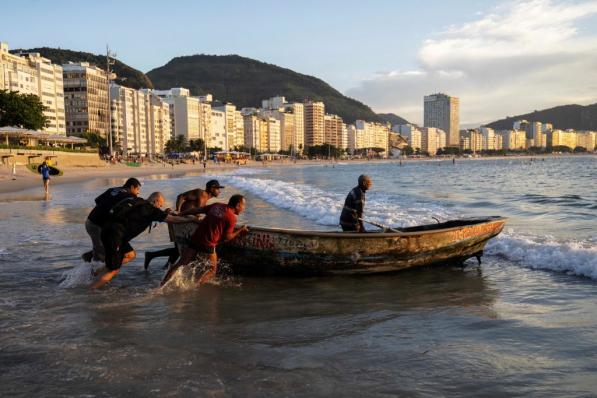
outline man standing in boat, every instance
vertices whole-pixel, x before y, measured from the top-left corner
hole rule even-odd
[[[372,181],[370,177],[366,175],[360,175],[358,178],[358,185],[349,192],[346,198],[340,217],[340,224],[344,232],[366,232],[363,223],[363,211],[364,213],[366,191],[372,187]]]

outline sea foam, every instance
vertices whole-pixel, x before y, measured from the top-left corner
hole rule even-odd
[[[594,240],[565,241],[546,236],[545,237],[522,234],[510,229],[490,240],[486,248],[486,255],[499,256],[514,264],[527,268],[549,270],[597,279],[597,246]],[[330,192],[321,190],[312,186],[269,179],[250,178],[235,176],[222,176],[226,183],[253,194],[275,206],[288,210],[320,225],[337,226],[346,193]],[[445,208],[439,204],[423,201],[419,198],[410,198],[406,196],[383,193],[372,193],[367,196],[366,218],[372,221],[392,226],[408,226],[435,223],[434,216],[441,221],[463,217],[454,210]]]
[[[319,225],[338,226],[339,218],[345,199],[346,193],[324,191],[313,186],[268,179],[250,178],[235,176],[224,176],[222,180],[254,195],[277,207],[291,211]],[[419,200],[407,199],[401,196],[381,193],[374,193],[367,196],[366,218],[371,221],[391,226],[409,226],[435,222],[432,216],[442,220],[455,216],[451,211],[431,203],[423,203]]]
[[[516,233],[511,229],[497,236],[488,243],[485,250],[486,254],[499,256],[519,265],[527,268],[548,270],[586,277],[597,280],[597,245],[589,240],[581,241],[568,240],[563,242],[549,236],[541,237]]]

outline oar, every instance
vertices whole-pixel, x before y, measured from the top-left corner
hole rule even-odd
[[[397,230],[385,225],[371,221],[360,218],[358,218],[359,220],[364,222],[378,227],[383,229],[387,231],[394,232],[401,232]]]

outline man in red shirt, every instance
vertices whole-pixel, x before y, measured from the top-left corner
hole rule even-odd
[[[245,209],[246,205],[246,201],[243,195],[236,194],[231,197],[227,205],[222,203],[217,203],[203,207],[206,217],[199,224],[196,230],[190,239],[189,246],[183,253],[179,262],[170,268],[163,279],[161,285],[165,284],[179,267],[187,264],[193,260],[198,254],[207,254],[212,267],[200,277],[198,281],[199,284],[207,282],[215,276],[217,271],[217,261],[216,246],[222,241],[228,241],[234,239],[240,234],[248,231],[248,227],[244,226],[235,231],[234,228],[237,222],[237,215],[241,214]]]

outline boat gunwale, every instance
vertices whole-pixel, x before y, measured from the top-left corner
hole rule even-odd
[[[258,232],[272,233],[299,236],[305,236],[327,238],[347,238],[351,239],[376,238],[411,237],[421,235],[430,235],[448,232],[465,228],[487,224],[498,223],[506,224],[507,218],[500,216],[493,216],[484,218],[472,218],[467,221],[474,221],[478,220],[480,222],[470,224],[445,228],[405,232],[401,231],[395,232],[368,232],[364,233],[354,232],[328,231],[287,229],[252,226],[249,225],[249,233],[253,231]],[[454,221],[459,220],[449,220],[445,222]],[[461,219],[463,221],[468,219]]]

